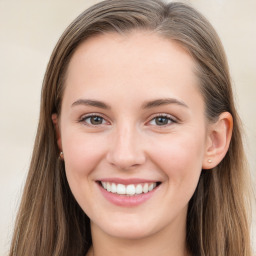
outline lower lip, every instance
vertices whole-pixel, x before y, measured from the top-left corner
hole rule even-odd
[[[126,207],[130,207],[137,206],[143,203],[151,198],[158,188],[159,186],[147,193],[143,193],[138,195],[134,195],[130,196],[120,195],[113,193],[109,192],[103,188],[99,183],[98,185],[100,189],[100,190],[105,198],[110,202],[118,206]]]

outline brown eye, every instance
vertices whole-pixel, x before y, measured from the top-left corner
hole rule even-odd
[[[100,125],[105,124],[107,123],[105,119],[103,117],[95,115],[91,115],[93,116],[89,116],[82,118],[81,122],[83,122],[87,125],[96,126]]]
[[[93,125],[98,125],[103,123],[103,118],[98,116],[93,116],[88,119],[90,119],[90,123]]]
[[[167,125],[168,124],[170,120],[166,117],[163,117],[159,116],[161,117],[156,117],[155,120],[156,125],[161,125],[159,126],[163,125]]]
[[[159,126],[165,126],[173,124],[171,123],[176,123],[176,122],[171,116],[167,115],[161,115],[157,116],[152,119],[151,120],[149,123],[150,125]]]

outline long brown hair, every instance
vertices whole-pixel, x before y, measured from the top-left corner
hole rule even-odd
[[[159,0],[107,0],[93,6],[81,14],[65,31],[56,45],[49,62],[44,79],[42,91],[40,117],[33,155],[17,219],[16,226],[9,256],[21,256],[34,255],[38,256],[77,255],[85,255],[91,245],[91,239],[89,219],[76,202],[70,190],[65,174],[65,167],[63,162],[58,159],[59,151],[56,141],[56,137],[51,118],[52,113],[60,114],[62,97],[64,88],[66,70],[73,53],[81,42],[97,34],[114,32],[123,34],[135,30],[148,30],[154,32],[160,36],[174,40],[185,48],[193,58],[197,66],[196,72],[199,79],[199,86],[205,102],[205,112],[207,120],[214,121],[222,112],[229,111],[233,117],[234,127],[230,147],[224,159],[218,166],[211,170],[202,170],[198,186],[189,204],[187,223],[187,247],[192,255],[213,256],[219,255],[232,256],[236,255],[251,256],[250,231],[248,212],[249,206],[248,177],[241,135],[240,121],[234,105],[229,71],[224,51],[220,41],[215,31],[208,21],[199,13],[191,7],[179,2],[165,3]]]

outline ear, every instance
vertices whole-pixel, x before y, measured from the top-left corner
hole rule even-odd
[[[228,150],[232,134],[233,126],[233,120],[232,116],[229,112],[225,112],[221,114],[216,122],[209,125],[205,155],[203,160],[203,164],[202,168],[205,169],[211,169],[217,166],[222,160],[225,156]]]
[[[62,147],[61,138],[59,126],[58,121],[59,123],[58,117],[56,113],[52,114],[52,121],[54,125],[55,129],[56,136],[57,140],[57,144],[59,148],[60,151],[62,151]]]

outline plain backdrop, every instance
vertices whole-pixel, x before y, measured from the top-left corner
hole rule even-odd
[[[0,211],[0,256],[6,255],[9,247],[15,218],[30,160],[37,126],[39,112],[40,92],[44,73],[52,50],[61,34],[71,21],[86,8],[99,1],[91,0],[50,0],[0,0]],[[256,92],[256,0],[187,0],[191,4],[205,15],[215,27],[220,36],[227,54],[234,86],[235,97],[239,112],[242,118],[245,130],[246,148],[252,175],[255,183],[256,169],[256,102],[255,98]],[[256,227],[252,239],[256,241]]]

